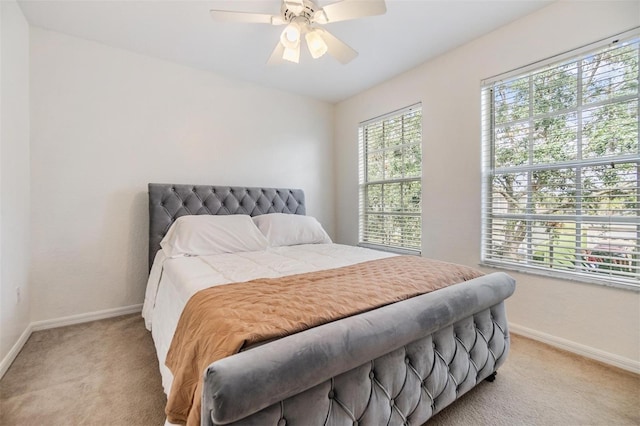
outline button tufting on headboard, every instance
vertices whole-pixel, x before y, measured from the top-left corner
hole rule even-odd
[[[253,216],[269,213],[284,213],[306,215],[304,192],[298,189],[257,188],[245,187],[234,187],[198,185],[162,184],[149,183],[148,187],[149,201],[149,269],[157,252],[160,248],[160,242],[173,222],[180,216],[194,214],[224,215],[231,214],[247,214]]]

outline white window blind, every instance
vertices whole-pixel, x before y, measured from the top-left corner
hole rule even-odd
[[[544,66],[483,86],[483,187],[482,258],[484,263],[542,272],[554,275],[640,288],[640,222],[639,67],[640,57],[639,38],[632,38],[581,51],[579,56]]]
[[[359,240],[361,245],[400,250],[405,250],[416,253],[421,252],[421,207],[422,145],[422,111],[420,105],[416,105],[360,124],[359,131],[360,159],[360,225]]]

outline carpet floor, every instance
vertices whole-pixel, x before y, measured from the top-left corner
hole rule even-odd
[[[130,315],[33,333],[21,352],[0,382],[0,425],[22,426],[41,425],[80,425],[151,426],[163,424],[166,398],[163,392],[153,343],[139,315]],[[428,425],[640,425],[640,376],[571,354],[519,336],[512,336],[512,348],[507,360],[493,383],[484,382],[430,420]]]

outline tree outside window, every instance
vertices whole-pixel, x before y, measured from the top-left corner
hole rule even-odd
[[[640,287],[640,224],[638,199],[640,194],[639,101],[639,42],[636,38],[599,49],[566,62],[552,65],[488,85],[482,90],[485,101],[484,122],[485,136],[483,234],[483,262],[557,271]]]
[[[360,244],[391,249],[407,250],[419,253],[421,249],[421,215],[422,133],[421,129],[422,117],[421,107],[417,105],[361,124],[359,129],[360,149]]]

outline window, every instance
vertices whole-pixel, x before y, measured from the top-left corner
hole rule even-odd
[[[360,225],[359,240],[362,245],[401,251],[407,251],[418,254],[421,252],[421,212],[422,140],[421,133],[422,113],[420,104],[360,124],[359,131],[360,155]]]
[[[484,263],[596,282],[640,288],[640,228],[639,205],[640,185],[639,108],[639,41],[637,37],[632,39],[609,40],[609,44],[584,48],[578,57],[574,51],[571,59],[540,66],[483,85],[484,180],[483,185],[482,258]]]

